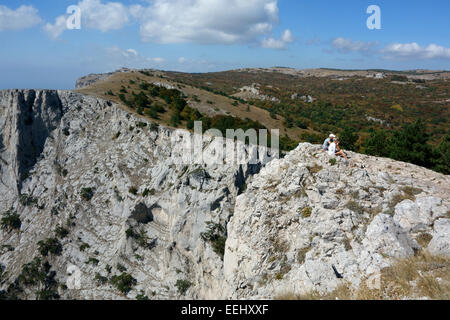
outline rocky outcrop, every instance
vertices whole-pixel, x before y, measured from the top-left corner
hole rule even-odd
[[[141,295],[156,299],[273,298],[284,292],[331,291],[345,281],[356,287],[399,258],[408,257],[423,249],[439,255],[450,255],[449,232],[449,177],[409,164],[352,153],[349,167],[338,159],[336,165],[318,146],[303,144],[280,160],[265,159],[257,164],[233,163],[200,165],[186,162],[183,141],[190,133],[161,127],[127,112],[110,102],[66,91],[0,91],[0,212],[2,220],[0,231],[0,296],[15,294],[22,298],[34,299],[38,295],[58,294],[63,299],[133,299]],[[37,292],[29,271],[45,261],[43,268],[47,274],[46,290]],[[214,143],[224,143],[212,137],[204,137],[202,147],[206,160],[214,156]]]
[[[312,291],[329,292],[337,288],[340,284],[349,283],[355,287],[375,276],[397,259],[412,256],[421,249],[427,249],[433,253],[448,255],[449,245],[449,199],[449,178],[413,165],[351,153],[350,166],[340,161],[335,165],[329,162],[330,158],[316,146],[302,143],[298,148],[287,155],[284,159],[271,161],[248,185],[247,191],[237,198],[235,212],[229,224],[224,263],[224,273],[229,290],[227,294],[234,298],[272,298],[287,293],[302,294]],[[421,240],[433,237],[430,244]]]
[[[94,278],[109,277],[126,272],[135,278],[137,284],[127,296],[132,298],[141,292],[154,298],[183,298],[176,286],[177,281],[188,281],[191,285],[185,296],[195,298],[217,298],[222,296],[222,257],[214,251],[211,243],[202,239],[201,234],[208,231],[207,222],[225,226],[233,214],[235,198],[248,177],[258,171],[254,165],[239,164],[203,166],[183,162],[184,153],[174,130],[161,127],[129,114],[110,102],[69,92],[59,91],[5,91],[1,93],[2,131],[2,171],[2,213],[10,209],[19,215],[21,222],[20,230],[12,231],[4,229],[0,231],[1,244],[0,264],[6,267],[10,282],[16,279],[26,264],[39,254],[39,241],[57,237],[56,227],[67,229],[68,235],[59,239],[62,249],[60,255],[51,256],[51,269],[56,271],[58,283],[65,284],[69,277],[66,270],[76,268],[80,275],[81,287],[76,290],[58,292],[64,298],[125,298],[119,291],[113,290],[110,284],[99,284]],[[215,138],[205,136],[202,149],[206,150]],[[19,178],[22,168],[30,171],[26,178]],[[26,296],[33,297],[33,293],[24,288]],[[33,154],[27,149],[34,145],[36,150]],[[24,121],[29,118],[33,120],[28,124]],[[9,282],[3,282],[3,290]]]
[[[97,82],[102,81],[107,79],[112,75],[116,73],[127,72],[133,71],[130,69],[126,68],[122,68],[114,72],[98,74],[90,74],[81,78],[77,79],[75,87],[77,89],[81,89],[89,86]]]

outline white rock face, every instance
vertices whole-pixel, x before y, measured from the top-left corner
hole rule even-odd
[[[150,123],[127,113],[111,103],[64,91],[4,91],[0,92],[1,134],[2,149],[0,214],[11,208],[19,214],[22,223],[20,232],[0,231],[1,243],[15,249],[11,251],[1,248],[0,263],[6,267],[11,282],[20,274],[23,265],[39,255],[37,242],[55,235],[55,227],[70,224],[68,237],[60,240],[63,247],[62,254],[51,258],[51,264],[60,283],[66,283],[68,276],[65,272],[69,266],[76,266],[81,272],[81,290],[60,292],[63,298],[98,299],[134,298],[142,289],[147,296],[163,299],[181,298],[175,285],[178,280],[189,280],[193,284],[186,293],[187,298],[215,299],[223,296],[222,258],[213,251],[211,244],[202,240],[201,233],[207,231],[207,221],[225,225],[233,214],[235,198],[249,176],[258,172],[260,165],[239,164],[202,166],[183,162],[184,150],[173,130],[162,128],[152,128]],[[106,266],[112,266],[112,274],[121,274],[115,269],[119,263],[138,281],[136,287],[125,297],[108,285],[98,285],[94,279],[97,273],[107,277]],[[142,230],[155,246],[151,249],[144,248],[126,234],[131,227],[137,232]],[[92,188],[93,198],[86,202],[81,196],[82,188]],[[145,223],[137,222],[133,215],[137,210],[149,217]],[[29,206],[19,201],[19,193],[33,200]],[[203,143],[204,151],[214,140],[206,136]],[[90,259],[98,259],[98,264],[87,263]],[[26,172],[25,180],[21,181],[21,172]],[[205,151],[204,158],[211,156]]]
[[[434,232],[433,237],[428,247],[429,251],[434,254],[439,255],[450,257],[450,219],[440,219],[435,222],[434,227]]]
[[[337,165],[331,167],[328,155],[320,151],[320,147],[302,143],[298,148],[287,155],[284,159],[272,161],[251,179],[246,192],[237,198],[235,212],[229,224],[224,263],[224,272],[228,288],[228,296],[235,298],[272,298],[287,292],[301,294],[312,290],[331,291],[344,281],[348,281],[356,287],[391,264],[395,258],[402,258],[414,255],[415,251],[422,249],[415,239],[421,232],[433,232],[434,236],[429,249],[444,254],[449,247],[448,225],[440,217],[449,213],[448,195],[449,183],[448,177],[408,164],[351,153],[351,164],[347,166],[339,160]],[[408,188],[414,187],[418,195],[415,201],[406,200],[398,204],[394,202],[398,195],[408,196]]]
[[[236,298],[269,299],[286,292],[301,293],[311,290],[330,291],[346,280],[356,286],[392,263],[393,259],[412,255],[421,248],[417,239],[425,233],[433,237],[427,249],[433,253],[449,255],[449,205],[450,182],[448,177],[413,165],[351,153],[351,163],[347,167],[340,159],[333,167],[329,162],[329,156],[318,146],[303,144],[282,159],[255,164],[194,165],[182,162],[186,158],[180,136],[189,137],[189,133],[155,126],[109,102],[65,91],[0,91],[0,213],[3,218],[7,209],[17,213],[21,222],[20,230],[0,229],[0,265],[4,267],[0,291],[7,290],[22,271],[23,266],[41,255],[38,242],[56,236],[61,244],[61,254],[49,254],[46,259],[60,284],[70,283],[75,270],[80,276],[79,287],[64,289],[59,286],[58,293],[64,299],[134,299],[140,292],[154,299],[227,299]],[[208,221],[226,226],[227,236],[224,259],[202,235],[208,230]],[[128,293],[123,294],[101,277],[110,279],[125,272],[137,280]],[[187,280],[192,283],[184,295],[177,287],[178,280]],[[219,141],[210,137],[203,141],[202,149],[207,150]],[[35,299],[35,289],[26,287],[21,298]],[[69,230],[67,237],[57,236],[56,229],[59,225]],[[415,187],[415,198],[405,189]],[[213,155],[205,151],[205,160],[211,160]]]

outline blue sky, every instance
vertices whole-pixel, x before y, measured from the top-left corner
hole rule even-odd
[[[106,0],[42,0],[38,1],[4,0],[0,4],[0,88],[41,88],[72,89],[78,77],[90,73],[114,71],[122,66],[136,68],[151,68],[192,72],[207,72],[249,67],[261,67],[282,66],[298,68],[325,67],[347,69],[379,68],[400,70],[411,69],[450,69],[450,20],[448,16],[450,5],[448,0],[413,1],[349,0],[344,1],[306,0],[135,0],[110,1]],[[81,10],[81,30],[67,30],[65,22],[68,17],[66,10],[69,5],[78,5]],[[381,10],[381,30],[369,30],[365,22],[369,16],[365,11],[370,5],[377,5]]]

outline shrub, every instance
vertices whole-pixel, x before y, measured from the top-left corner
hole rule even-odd
[[[36,205],[38,201],[37,199],[27,194],[22,194],[19,199],[19,201],[23,206],[27,206]]]
[[[158,115],[157,111],[152,108],[146,110],[146,115],[153,119],[159,119],[159,115]]]
[[[145,295],[144,291],[140,290],[142,291],[136,296],[136,300],[141,301],[149,300],[148,296]]]
[[[210,242],[215,253],[219,255],[222,259],[224,256],[225,250],[226,234],[226,230],[221,224],[217,224],[211,221],[206,223],[207,225],[207,229],[205,233],[201,233],[201,238],[206,242]]]
[[[118,262],[117,266],[116,266],[119,272],[123,272],[127,271],[127,268],[126,267],[119,263]]]
[[[57,292],[58,282],[55,280],[56,272],[51,270],[51,265],[47,262],[43,262],[40,258],[36,258],[32,261],[22,266],[22,271],[14,283],[8,289],[8,295],[15,297],[16,301],[19,297],[17,295],[23,292],[21,285],[28,286],[26,287],[35,286],[40,289],[36,292],[36,299],[43,300],[50,300],[59,299],[59,296]]]
[[[46,255],[47,257],[49,253],[59,256],[62,252],[62,246],[58,239],[54,238],[47,238],[46,240],[42,240],[38,242],[38,249],[41,255],[45,257]]]
[[[91,257],[90,257],[86,263],[87,264],[91,264],[95,266],[97,266],[98,265],[100,261],[98,259]]]
[[[89,188],[82,188],[80,194],[83,200],[88,201],[89,201],[93,198],[94,194],[93,188],[87,187]]]
[[[117,289],[124,294],[128,294],[137,283],[137,280],[131,276],[131,275],[124,272],[121,275],[117,276],[117,275],[112,277],[110,281],[111,284]]]
[[[148,190],[150,189],[146,188],[143,193],[142,195],[143,197],[147,197],[148,195],[152,195],[152,196],[154,195],[156,191],[154,189]]]
[[[153,133],[154,132],[159,130],[159,125],[155,123],[151,123],[150,125],[150,129]]]
[[[356,142],[358,141],[359,137],[356,133],[354,129],[347,127],[346,127],[340,135],[340,140],[342,148],[347,149],[352,151],[356,151]]]
[[[69,230],[68,230],[61,226],[58,226],[55,231],[56,235],[60,238],[64,238],[69,234]]]
[[[137,195],[138,191],[139,190],[135,187],[133,186],[129,188],[129,193],[135,195]]]
[[[329,159],[329,162],[331,166],[333,166],[337,164],[337,162],[336,158],[333,158]]]
[[[95,275],[94,280],[98,283],[96,284],[102,285],[106,284],[108,282],[108,278],[104,276],[103,276],[99,273],[97,272]]]
[[[4,213],[4,215],[1,220],[1,227],[2,229],[10,231],[16,229],[16,230],[20,230],[21,225],[21,221],[19,215],[15,212],[13,212],[11,207],[11,209]]]
[[[178,292],[180,295],[184,295],[187,291],[192,285],[192,283],[191,282],[187,280],[184,280],[178,279],[175,285],[177,288]]]
[[[132,228],[128,228],[130,229],[127,229],[126,234],[127,239],[130,238],[134,239],[141,247],[146,248],[151,248],[151,243],[149,243],[149,238],[146,234],[145,230],[143,229],[142,229],[137,232],[135,232]]]
[[[307,207],[303,209],[302,212],[302,216],[303,218],[307,218],[311,216],[312,212],[312,208],[311,207]]]
[[[143,128],[147,127],[147,123],[143,122],[137,122],[136,125],[136,127],[143,129]]]

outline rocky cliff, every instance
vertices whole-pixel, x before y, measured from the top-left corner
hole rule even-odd
[[[303,293],[313,290],[324,292],[332,291],[343,283],[356,287],[394,262],[396,258],[405,258],[426,250],[435,255],[450,255],[449,178],[413,165],[353,154],[350,165],[333,161],[316,146],[303,144],[282,159],[254,164],[197,165],[184,163],[182,145],[176,131],[158,126],[125,111],[113,103],[67,91],[10,90],[0,92],[0,212],[2,220],[0,232],[0,296],[8,298],[119,299],[148,297],[154,299],[274,298],[286,292]],[[207,136],[202,143],[206,151],[216,139]]]

